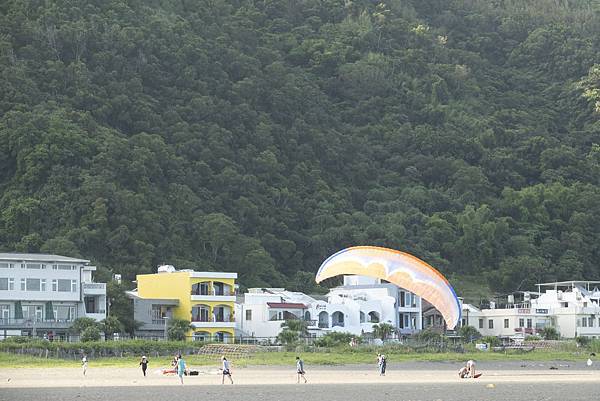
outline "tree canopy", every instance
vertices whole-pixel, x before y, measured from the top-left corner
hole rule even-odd
[[[242,286],[287,286],[292,289],[319,290],[306,280],[329,254],[351,245],[382,245],[411,252],[453,277],[480,275],[497,291],[524,289],[541,280],[599,278],[600,249],[600,3],[596,0],[389,0],[385,1],[293,0],[71,1],[6,0],[0,3],[0,248],[12,251],[47,252],[84,257],[131,280],[165,262],[181,268],[238,271]]]

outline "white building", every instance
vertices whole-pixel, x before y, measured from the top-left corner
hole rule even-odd
[[[380,283],[377,279],[355,276],[345,276],[344,285],[331,290],[325,299],[316,299],[301,293],[272,288],[268,289],[251,289],[244,296],[243,302],[236,303],[236,315],[242,317],[235,322],[238,335],[261,338],[275,338],[282,329],[281,325],[285,320],[300,319],[307,321],[309,333],[314,336],[319,336],[332,331],[347,332],[358,335],[372,332],[374,324],[385,322],[392,325],[402,334],[409,334],[421,329],[421,302],[420,298],[389,283]]]
[[[596,281],[568,281],[538,284],[538,292],[525,293],[523,301],[518,303],[510,302],[514,299],[509,296],[507,304],[497,309],[492,302],[489,309],[479,309],[467,304],[463,304],[463,324],[468,324],[478,329],[482,335],[509,337],[518,339],[528,335],[537,334],[545,327],[552,326],[565,338],[573,338],[579,336],[600,337],[600,291],[597,287],[600,283]]]
[[[66,335],[73,320],[79,317],[90,317],[100,321],[106,317],[106,283],[93,283],[92,272],[97,269],[89,264],[89,260],[79,259],[56,255],[40,254],[0,253],[0,338],[12,335],[27,335],[57,337]]]

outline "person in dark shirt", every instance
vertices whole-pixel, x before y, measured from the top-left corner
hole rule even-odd
[[[142,356],[141,360],[139,364],[141,366],[142,370],[144,376],[146,376],[146,372],[149,361],[148,360],[146,357],[147,356]]]

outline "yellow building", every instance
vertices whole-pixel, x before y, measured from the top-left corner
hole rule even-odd
[[[193,340],[233,342],[234,336],[235,318],[234,313],[236,273],[183,271],[176,271],[170,265],[167,269],[160,267],[158,274],[151,274],[137,275],[137,290],[129,293],[130,297],[134,299],[134,319],[143,324],[137,332],[138,336],[155,337],[164,337],[169,319],[182,319],[190,321],[193,328],[188,335]]]

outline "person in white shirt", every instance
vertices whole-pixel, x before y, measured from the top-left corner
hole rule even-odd
[[[225,377],[227,376],[232,384],[233,384],[233,382],[231,372],[230,363],[225,356],[222,356],[222,384],[224,384]]]
[[[300,380],[301,376],[304,381],[304,383],[307,383],[307,380],[305,376],[304,364],[303,359],[302,361],[298,355],[296,358],[297,379],[297,383],[300,383]]]
[[[87,368],[88,368],[88,364],[87,355],[85,354],[83,354],[83,356],[81,360],[82,364],[83,375],[86,376]]]

